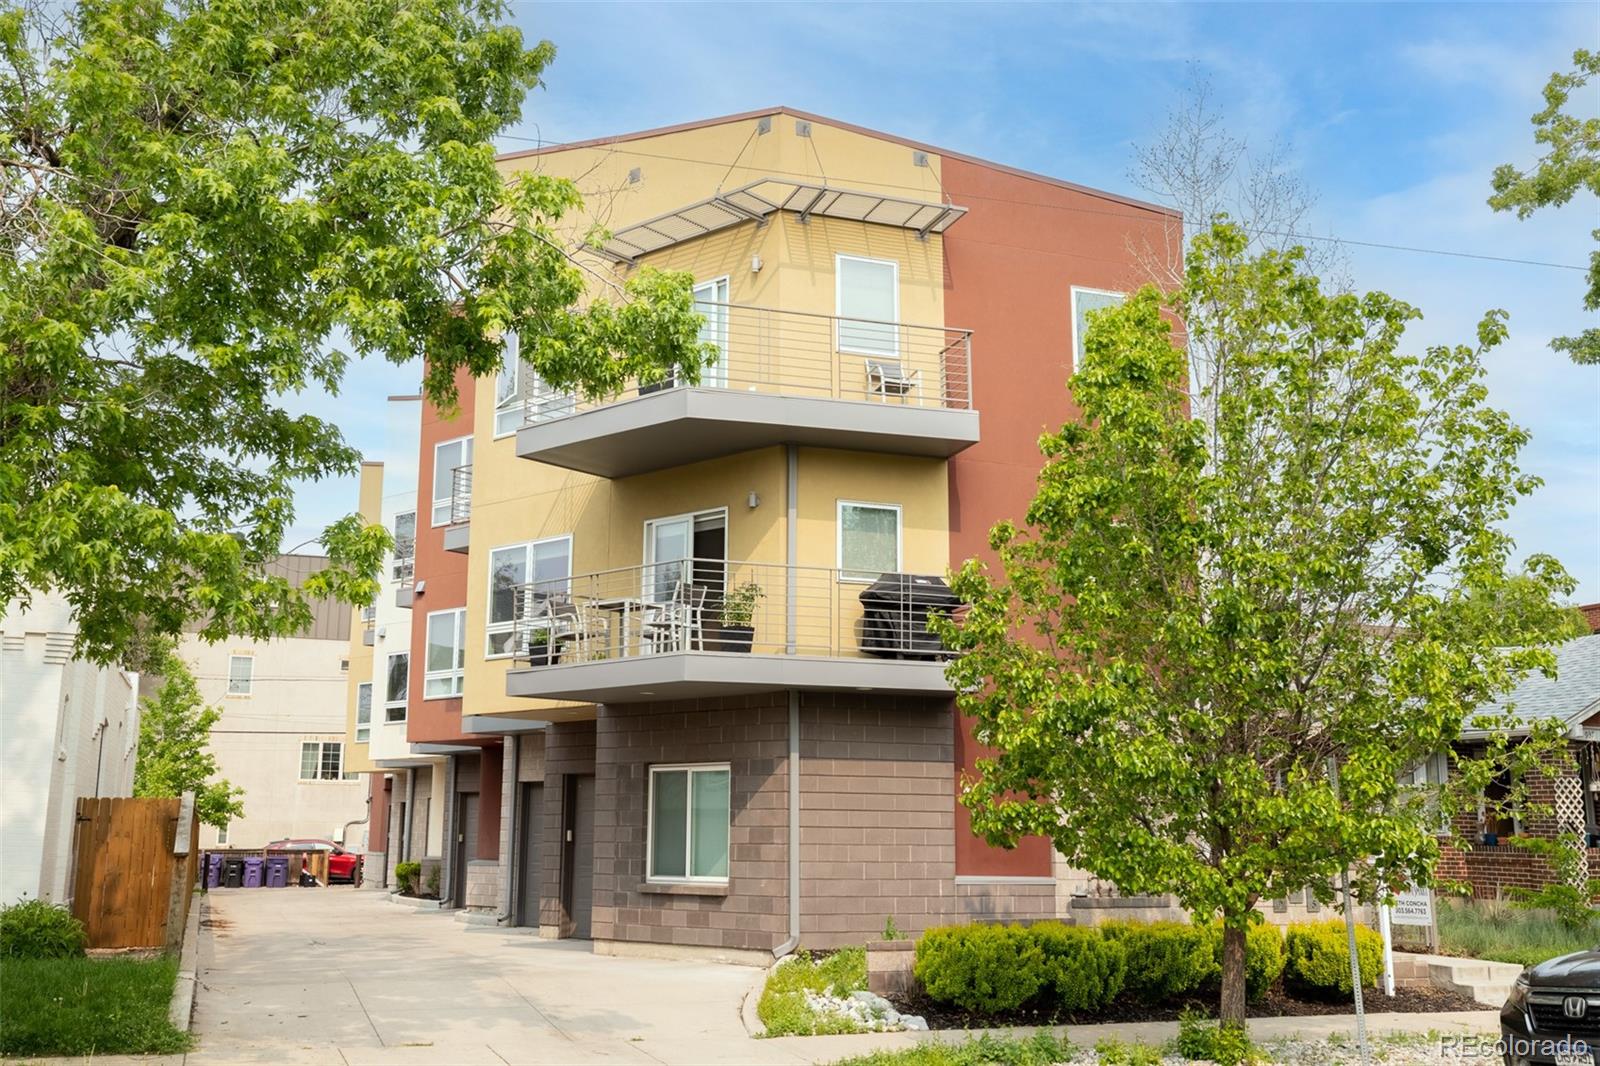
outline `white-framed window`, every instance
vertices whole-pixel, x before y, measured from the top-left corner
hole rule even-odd
[[[729,876],[729,846],[731,819],[731,777],[728,763],[651,767],[648,804],[648,880],[726,882]]]
[[[384,709],[386,723],[404,722],[407,718],[407,706],[409,691],[409,652],[388,654],[386,664]]]
[[[402,580],[412,576],[414,568],[417,514],[415,510],[397,513],[394,518],[392,532],[394,541],[392,574],[393,580]]]
[[[229,669],[227,690],[226,694],[231,697],[247,697],[253,694],[253,656],[249,655],[234,654],[229,656]]]
[[[372,706],[373,686],[372,682],[358,682],[355,742],[368,742],[370,738],[370,731],[372,716]]]
[[[838,504],[837,523],[837,563],[840,581],[873,582],[884,572],[900,572],[902,568],[902,535],[901,506],[894,504],[867,503],[841,500]]]
[[[706,319],[698,334],[699,342],[714,344],[721,354],[713,365],[702,368],[701,382],[702,386],[725,387],[728,380],[729,304],[729,277],[723,276],[693,286],[694,310]]]
[[[427,617],[424,686],[423,699],[456,697],[462,695],[464,683],[465,641],[465,607],[430,613]]]
[[[517,649],[513,647],[517,587],[532,583],[536,597],[570,594],[572,539],[569,534],[537,541],[495,548],[489,553],[489,596],[485,654],[488,659],[513,655]]]
[[[519,336],[513,331],[506,334],[502,352],[502,360],[496,383],[496,401],[494,435],[496,439],[513,434],[526,421],[540,421],[572,414],[576,406],[573,394],[561,392],[546,384],[527,362],[521,359]]]
[[[303,741],[301,747],[300,781],[334,781],[352,778],[354,774],[346,774],[343,769],[343,743],[336,741]]]
[[[1126,299],[1126,293],[1073,286],[1071,290],[1072,338],[1074,358],[1073,367],[1074,373],[1082,364],[1085,353],[1085,341],[1088,328],[1088,312],[1121,305]]]
[[[470,436],[437,443],[434,450],[433,486],[431,522],[434,527],[449,524],[451,517],[454,473],[457,468],[472,465],[473,442]]]
[[[837,326],[837,347],[840,352],[895,358],[899,356],[898,333],[899,310],[898,263],[892,260],[879,260],[836,253],[836,313],[840,319]]]
[[[225,825],[218,829],[217,838],[218,845],[225,845],[228,843],[229,829],[228,825]]]

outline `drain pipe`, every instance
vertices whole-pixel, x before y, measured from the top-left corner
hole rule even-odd
[[[352,826],[363,825],[368,825],[370,821],[372,802],[369,782],[369,792],[366,798],[366,812],[362,818],[346,822],[341,831],[338,842],[343,846],[347,843],[349,831]],[[363,855],[369,849],[363,848]],[[347,851],[351,849],[346,847]]]
[[[788,877],[789,937],[772,951],[776,958],[784,958],[798,947],[801,937],[800,763],[800,699],[798,690],[788,690]],[[796,652],[798,528],[798,446],[790,442],[786,447],[787,470],[786,475],[787,514],[786,519],[787,582],[786,653],[793,656]]]

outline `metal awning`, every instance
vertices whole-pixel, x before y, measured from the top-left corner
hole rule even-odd
[[[796,212],[803,221],[812,217],[828,217],[892,226],[916,231],[919,237],[944,231],[968,210],[948,203],[923,201],[791,180],[768,177],[618,230],[600,248],[601,253],[617,261],[632,263],[638,257],[748,221],[764,222],[776,211]]]

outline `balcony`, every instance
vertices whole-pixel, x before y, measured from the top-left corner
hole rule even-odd
[[[443,548],[447,551],[465,554],[469,552],[472,473],[471,464],[457,467],[452,471],[449,524],[445,527],[443,535]]]
[[[507,695],[617,703],[800,689],[950,696],[954,694],[943,673],[949,654],[926,626],[930,613],[952,610],[957,603],[940,577],[897,574],[853,574],[825,568],[695,558],[623,568],[504,590],[511,598],[510,644],[519,661],[507,675]]]
[[[703,336],[723,353],[695,387],[667,382],[638,385],[619,395],[587,401],[538,391],[533,381],[523,398],[525,421],[516,438],[520,457],[613,479],[784,443],[945,458],[977,442],[980,422],[971,395],[971,331],[865,320],[730,304],[701,303],[696,306],[707,319]]]

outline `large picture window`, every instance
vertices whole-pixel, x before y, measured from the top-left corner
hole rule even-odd
[[[355,774],[346,774],[343,770],[343,743],[334,741],[302,741],[300,779],[304,781],[333,781],[353,778]]]
[[[531,584],[535,598],[567,595],[570,591],[571,563],[571,536],[561,536],[529,543],[496,548],[489,555],[489,607],[485,655],[491,658],[512,655],[518,650],[513,647],[517,587]]]
[[[451,519],[452,495],[455,470],[472,464],[472,438],[466,437],[437,444],[434,450],[432,525],[437,526],[448,524]]]
[[[726,882],[729,875],[729,848],[731,817],[730,769],[726,763],[653,767],[650,772],[648,880]]]
[[[391,654],[387,657],[385,687],[385,722],[406,722],[409,688],[409,652]]]
[[[1125,294],[1108,291],[1073,287],[1071,291],[1073,329],[1074,373],[1081,367],[1085,353],[1085,341],[1088,329],[1088,312],[1118,306],[1125,301]]]
[[[372,717],[372,706],[373,684],[369,682],[362,682],[358,684],[355,740],[359,742],[368,742],[370,738],[370,729]]]
[[[836,258],[837,286],[836,305],[839,318],[837,344],[839,352],[898,358],[898,264],[891,260],[876,260],[838,254]]]
[[[897,505],[877,504],[840,501],[838,507],[838,564],[840,580],[870,582],[886,572],[900,572],[902,567],[901,530],[901,508]]]
[[[446,698],[462,695],[464,682],[465,608],[430,613],[427,618],[424,689],[424,698]]]
[[[416,529],[416,511],[409,511],[396,514],[394,519],[393,536],[394,540],[392,577],[396,580],[403,580],[412,576],[414,571],[414,564]]]

